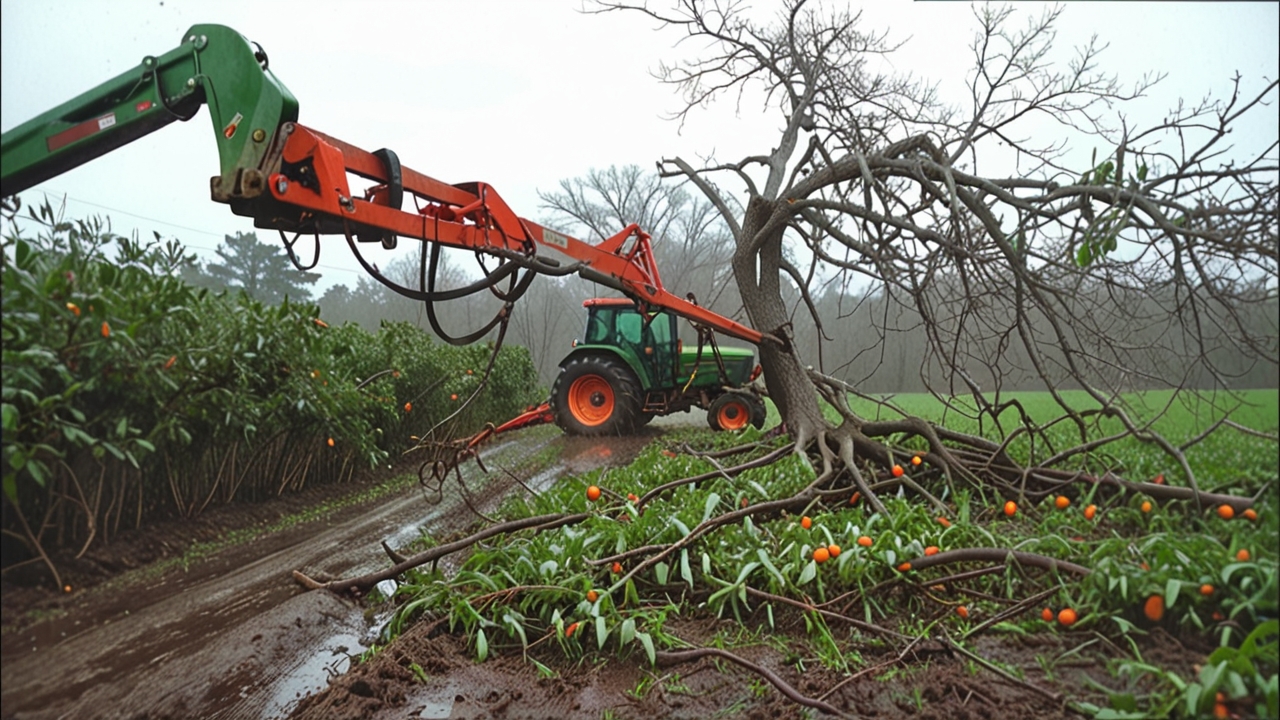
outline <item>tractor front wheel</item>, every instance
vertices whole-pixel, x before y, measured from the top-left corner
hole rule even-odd
[[[590,356],[571,360],[563,366],[553,389],[551,403],[557,425],[569,434],[591,436],[628,434],[635,429],[640,415],[640,392],[631,370],[618,360],[608,357]]]
[[[713,399],[707,413],[708,423],[713,430],[724,431],[737,431],[745,429],[749,424],[759,429],[763,426],[766,414],[766,410],[762,401],[755,395],[739,392],[727,392]]]

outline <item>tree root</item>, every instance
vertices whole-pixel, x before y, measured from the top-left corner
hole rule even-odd
[[[772,671],[733,653],[716,648],[703,647],[677,651],[658,651],[655,655],[657,663],[661,665],[679,664],[709,656],[723,659],[738,665],[764,678],[790,700],[800,705],[818,710],[837,717],[851,717],[828,703],[803,695],[792,686]]]
[[[348,592],[353,593],[363,592],[385,580],[394,578],[404,572],[466,548],[493,536],[527,529],[544,530],[579,523],[591,516],[587,513],[557,514],[536,516],[492,525],[463,539],[435,547],[396,563],[393,567],[356,577],[320,583],[297,570],[292,573],[294,580],[308,590],[326,589],[336,593]]]

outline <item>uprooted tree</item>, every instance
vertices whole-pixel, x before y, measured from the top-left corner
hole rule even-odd
[[[667,11],[626,3],[600,2],[598,12],[636,11],[704,45],[700,57],[661,66],[659,76],[682,94],[680,120],[724,95],[735,96],[741,108],[754,99],[780,122],[781,131],[759,155],[695,164],[677,156],[659,162],[661,174],[690,180],[715,206],[734,235],[733,272],[751,324],[768,335],[759,348],[766,386],[798,448],[814,453],[821,479],[847,474],[880,510],[864,471],[894,465],[895,443],[922,436],[931,449],[926,461],[953,480],[1038,500],[1076,477],[1049,468],[1127,436],[1156,444],[1179,463],[1196,500],[1201,500],[1184,452],[1127,409],[1121,393],[1149,388],[1210,389],[1230,387],[1232,377],[1259,363],[1275,369],[1277,353],[1277,141],[1274,136],[1228,144],[1228,135],[1250,114],[1273,112],[1276,81],[1256,90],[1236,76],[1229,98],[1179,106],[1152,127],[1132,128],[1118,108],[1160,80],[1148,76],[1130,88],[1098,69],[1102,47],[1094,39],[1062,66],[1050,61],[1057,9],[1016,28],[1010,9],[979,8],[966,107],[948,106],[928,84],[877,69],[894,46],[886,35],[863,30],[858,14],[789,0],[774,21],[758,23],[740,3],[708,4],[688,0]],[[823,333],[809,288],[834,276],[842,283],[854,275],[887,301],[918,313],[928,346],[919,369],[932,393],[1008,438],[1025,433],[1037,447],[1029,467],[1015,462],[1000,444],[912,418],[872,422],[855,414],[844,399],[856,388],[809,362],[797,341],[786,293],[797,294]],[[1073,447],[1055,447],[1041,424],[1019,411],[1015,428],[1003,412],[1018,405],[1000,394],[1006,380],[1028,375],[1050,392],[1080,439]],[[1122,432],[1091,440],[1086,429],[1101,417],[1119,419]],[[1059,390],[1081,387],[1093,402],[1080,408]],[[843,420],[835,426],[821,414],[822,398],[838,409]],[[1082,166],[1072,145],[1105,149]],[[733,193],[746,193],[746,209],[739,214]]]

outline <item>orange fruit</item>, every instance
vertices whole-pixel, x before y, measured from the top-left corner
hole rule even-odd
[[[1070,499],[1065,496],[1059,496],[1055,498],[1054,503],[1056,508],[1061,510],[1069,507],[1070,503]]]
[[[455,393],[450,396],[451,401],[457,401],[458,397],[459,396]]]
[[[79,317],[81,313],[80,309],[75,303],[68,302],[66,305],[67,310],[71,312],[76,316]]]
[[[807,530],[811,528],[812,524],[811,518],[807,516],[803,516],[801,520],[801,527]]]
[[[937,520],[943,527],[950,528],[951,524],[949,520],[944,517],[938,517]]]
[[[466,372],[467,375],[472,375],[474,374],[472,369],[468,369]]]
[[[318,318],[312,319],[315,325],[322,328],[327,328],[330,326],[326,322]]]
[[[842,551],[839,545],[832,544],[828,546],[828,551],[831,558],[835,558],[839,556]]]
[[[628,493],[627,497],[629,501],[633,503],[638,502],[639,498],[633,493]]]
[[[1145,501],[1140,505],[1141,512],[1145,513],[1149,513],[1152,509],[1152,503],[1149,501]]]
[[[164,370],[170,370],[177,361],[176,355],[170,357],[166,362],[163,367]]]
[[[862,547],[869,547],[873,545],[873,540],[868,536],[863,535],[858,538],[857,544]]]
[[[1097,510],[1097,506],[1091,504],[1084,509],[1084,515],[1087,520],[1093,520],[1096,514]]]
[[[910,562],[904,562],[897,567],[898,571],[903,572],[907,572],[911,570],[912,567]]]
[[[914,455],[911,461],[912,465],[918,466],[922,464],[922,457],[919,455]]]
[[[570,638],[579,626],[579,622],[574,622],[567,627],[565,631],[565,637]]]
[[[1240,549],[1236,554],[1236,559],[1241,562],[1245,562],[1249,561],[1251,556],[1249,550],[1245,549]]]
[[[1215,703],[1225,703],[1226,699],[1224,693],[1218,691],[1215,695]]]
[[[1058,613],[1057,618],[1060,624],[1066,627],[1073,625],[1078,619],[1076,611],[1070,608],[1065,608]]]
[[[1144,571],[1148,571],[1150,570],[1149,565],[1145,562],[1141,562],[1140,564],[1140,568]]]
[[[1143,610],[1145,616],[1152,622],[1159,622],[1163,617],[1165,609],[1164,601],[1162,595],[1152,595],[1146,600]]]
[[[1163,474],[1159,474],[1151,481],[1155,484],[1161,485],[1165,483]]]
[[[1046,607],[1042,611],[1041,615],[1043,620],[1047,622],[1051,622],[1055,619],[1055,615],[1051,608]]]
[[[860,492],[854,492],[849,501],[849,505],[855,505],[859,500],[861,496]]]
[[[1016,514],[1017,510],[1017,505],[1014,501],[1010,500],[1005,503],[1003,510],[1005,515],[1011,517]]]
[[[104,321],[101,326],[101,334],[103,338],[107,338],[110,336],[111,332],[108,322]]]
[[[586,597],[587,601],[594,603],[598,598],[598,594],[595,590],[591,590],[587,592]]]
[[[72,591],[72,587],[69,583],[63,587],[64,593],[71,593]]]
[[[929,546],[925,548],[924,553],[925,556],[930,556],[935,555],[939,552],[939,548],[936,546]]]
[[[593,502],[599,499],[602,493],[601,489],[598,486],[592,485],[587,488],[586,493],[588,500]]]
[[[904,470],[901,465],[895,464],[892,468],[892,473],[894,477],[900,477],[904,474]]]
[[[823,563],[830,559],[830,551],[825,547],[818,547],[813,552],[813,559],[818,563]]]
[[[622,565],[618,562],[614,562],[611,569],[614,574],[619,574],[623,571]]]
[[[1252,521],[1256,521],[1257,517],[1257,512],[1253,508],[1249,508],[1243,511],[1242,516],[1246,519]]]
[[[406,402],[404,406],[404,410],[406,413],[411,412],[412,408],[412,403],[410,402]]]
[[[332,437],[328,438],[327,443],[329,447],[334,447],[335,443],[334,439]]]
[[[1212,595],[1214,591],[1214,587],[1210,584],[1203,584],[1200,588],[1200,594],[1204,596]]]
[[[956,610],[957,613],[961,618],[966,619],[969,617],[969,612],[966,607],[962,605],[957,607]]]
[[[740,501],[740,505],[742,509],[747,508],[749,504],[748,497],[743,496]]]
[[[1225,720],[1231,716],[1228,708],[1224,703],[1219,702],[1215,704],[1213,711],[1213,717],[1217,720]]]
[[[1229,520],[1233,518],[1235,514],[1234,508],[1232,506],[1223,504],[1219,506],[1217,510],[1219,517],[1225,520]]]

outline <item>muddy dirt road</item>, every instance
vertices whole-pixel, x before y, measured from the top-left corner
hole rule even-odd
[[[62,602],[62,613],[19,631],[6,631],[0,644],[3,718],[13,720],[72,718],[277,718],[288,714],[301,697],[324,688],[330,675],[344,672],[376,635],[380,617],[367,617],[364,607],[327,592],[305,592],[289,578],[295,568],[313,575],[347,576],[378,568],[387,562],[378,542],[401,548],[424,531],[435,535],[459,530],[475,520],[451,484],[442,502],[430,505],[416,486],[365,506],[344,509],[324,520],[300,524],[235,545],[189,565],[162,573],[134,572]],[[525,463],[520,472],[527,485],[544,485],[565,474],[628,463],[654,436],[602,441],[543,434],[496,445],[486,453],[488,466],[511,466],[533,456],[551,458],[540,467]],[[472,492],[484,485],[485,504],[492,507],[515,485],[498,471],[484,478],[473,463],[467,470]]]

